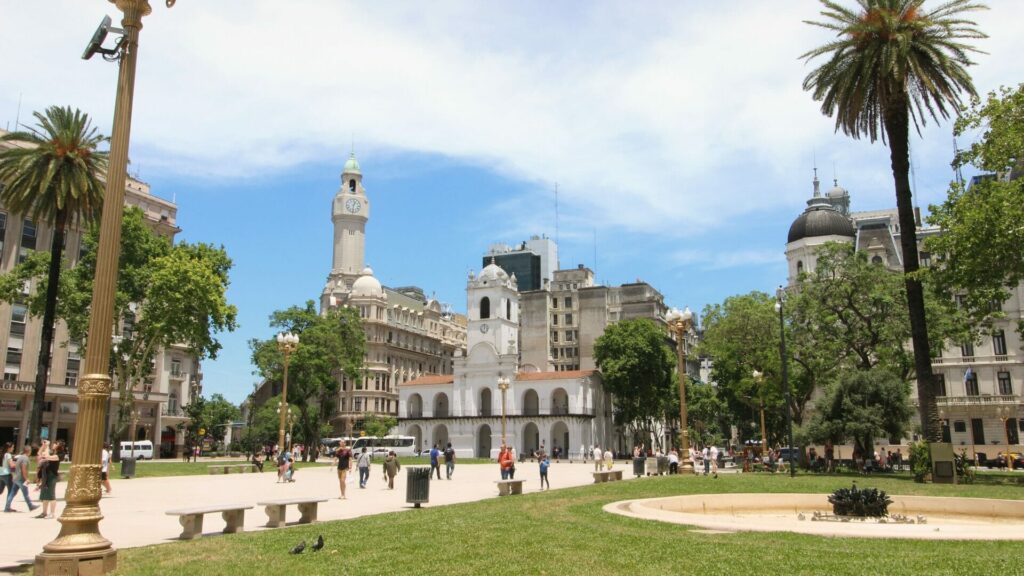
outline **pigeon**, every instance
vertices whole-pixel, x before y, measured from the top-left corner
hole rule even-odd
[[[318,552],[323,548],[324,544],[324,540],[322,536],[323,535],[319,535],[316,542],[312,546],[312,552]]]
[[[304,551],[306,546],[306,542],[302,541],[292,549],[291,548],[290,554],[300,554]]]

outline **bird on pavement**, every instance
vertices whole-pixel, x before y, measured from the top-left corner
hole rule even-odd
[[[291,549],[290,554],[300,554],[304,551],[306,546],[306,542],[302,541],[297,545],[293,548]]]
[[[312,552],[318,552],[323,548],[324,544],[324,540],[322,536],[323,535],[319,535],[316,542],[312,546]]]

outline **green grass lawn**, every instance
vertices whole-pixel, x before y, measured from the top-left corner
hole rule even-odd
[[[718,479],[673,476],[603,484],[455,505],[438,507],[252,533],[206,537],[199,540],[120,550],[118,574],[211,574],[240,575],[268,569],[285,574],[449,575],[536,574],[597,576],[607,574],[692,574],[705,575],[754,573],[871,576],[880,574],[963,575],[1024,573],[1024,542],[965,542],[835,538],[778,533],[701,534],[682,526],[627,518],[603,512],[601,506],[616,500],[698,493],[763,492],[766,498],[781,492],[829,492],[856,479],[861,487],[876,487],[895,494],[1023,499],[1024,488],[1007,485],[952,486],[915,484],[907,477],[786,476],[745,474],[724,476]],[[319,533],[326,539],[325,551],[292,556],[286,552],[301,540],[314,541]]]
[[[209,473],[208,466],[219,464],[245,464],[240,460],[201,460],[197,462],[140,461],[136,463],[135,478],[204,475]],[[332,465],[331,460],[322,460],[318,462],[298,462],[297,469],[313,466],[323,466]],[[114,463],[111,468],[111,478],[116,479],[120,478],[120,463]],[[273,465],[264,464],[264,474],[275,473],[276,469]]]

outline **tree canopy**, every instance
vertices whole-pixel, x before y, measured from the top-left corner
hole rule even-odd
[[[666,417],[666,408],[670,401],[673,389],[672,382],[675,365],[675,356],[669,347],[666,331],[648,319],[629,319],[610,325],[594,344],[595,359],[602,373],[605,388],[614,395],[614,420],[616,424],[631,429],[635,435],[640,431],[654,430],[656,423]]]
[[[958,182],[953,182],[944,203],[930,206],[929,223],[940,227],[944,233],[926,239],[927,249],[937,255],[937,263],[928,272],[946,299],[958,298],[964,311],[976,325],[985,326],[1000,315],[998,305],[1010,298],[1010,291],[1024,281],[1024,205],[1024,127],[1024,83],[1015,89],[1002,88],[989,94],[985,100],[975,99],[955,125],[955,134],[959,137],[980,132],[979,139],[957,155],[953,162],[956,168],[972,166],[984,173],[969,188]],[[1024,331],[1023,324],[1017,330]]]

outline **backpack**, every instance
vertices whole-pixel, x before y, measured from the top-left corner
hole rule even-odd
[[[543,473],[547,472],[550,462],[546,457],[545,459],[540,462],[540,471]]]
[[[453,448],[447,448],[444,452],[445,463],[446,462],[452,462],[454,459],[455,453]]]

